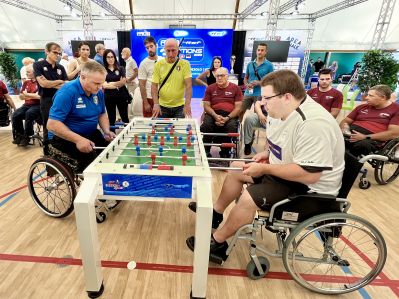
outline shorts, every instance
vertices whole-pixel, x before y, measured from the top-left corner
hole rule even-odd
[[[286,180],[270,175],[264,175],[264,176],[253,178],[254,184],[247,187],[248,192],[257,206],[262,210],[270,210],[273,204],[287,198],[292,195],[306,194],[309,190],[308,186],[301,183]]]

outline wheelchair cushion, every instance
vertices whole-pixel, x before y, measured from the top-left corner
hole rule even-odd
[[[273,218],[279,220],[283,220],[301,222],[311,217],[321,214],[333,212],[341,212],[341,202],[336,201],[336,197],[322,194],[307,194],[303,195],[300,195],[289,198],[291,201],[277,207],[274,212]]]

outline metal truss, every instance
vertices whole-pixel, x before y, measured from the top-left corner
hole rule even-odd
[[[105,0],[92,0],[92,2],[93,2],[108,12],[112,15],[116,16],[118,19],[123,20],[125,19],[123,13],[116,8],[107,1]]]
[[[369,0],[346,0],[335,4],[311,14],[309,16],[310,19],[315,19],[328,15],[347,8],[360,4]]]
[[[267,40],[273,40],[275,39],[276,31],[277,27],[278,15],[280,0],[271,0],[269,6],[269,10],[268,15],[266,32]]]
[[[78,2],[74,0],[57,0],[67,5],[68,5],[72,6],[70,7],[80,12],[82,11],[82,8],[81,3]]]
[[[309,61],[310,52],[310,48],[312,41],[315,28],[315,19],[310,19],[308,25],[308,33],[305,46],[304,57],[301,70],[301,77],[304,81],[306,74]]]
[[[81,0],[83,28],[84,30],[84,38],[87,40],[94,40],[93,27],[93,23],[91,9],[91,5],[90,0]]]
[[[396,2],[396,0],[383,0],[382,3],[378,19],[374,33],[371,45],[371,49],[379,49],[385,41],[388,29]]]
[[[239,18],[242,19],[246,18],[265,3],[269,0],[256,0],[253,2],[245,9],[239,14]]]
[[[280,15],[286,11],[292,8],[297,6],[301,3],[305,1],[306,0],[290,0],[279,7],[278,14]]]
[[[0,0],[0,3],[3,3],[8,4],[15,7],[37,14],[53,19],[57,21],[62,21],[62,16],[41,8],[39,7],[34,6],[24,1],[18,0]]]

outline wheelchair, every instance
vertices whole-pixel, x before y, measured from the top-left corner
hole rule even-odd
[[[269,212],[259,211],[252,224],[241,227],[233,237],[226,252],[229,256],[238,239],[250,240],[250,260],[246,269],[248,278],[256,280],[262,278],[267,274],[270,268],[270,262],[266,257],[257,255],[257,251],[270,256],[282,258],[285,269],[295,282],[311,291],[323,294],[341,294],[354,291],[365,286],[375,279],[383,269],[387,256],[387,248],[383,237],[376,227],[366,220],[347,213],[350,203],[346,198],[365,160],[358,161],[353,155],[346,153],[345,158],[346,165],[343,176],[341,188],[337,197],[329,195],[317,194],[308,194],[290,197],[274,204]],[[278,249],[274,252],[270,251],[258,244],[257,234],[263,227],[276,235]]]
[[[380,150],[376,152],[376,155],[386,157],[382,160],[381,158],[376,160],[372,158],[367,162],[374,168],[374,177],[376,181],[379,185],[385,185],[395,180],[399,175],[399,137],[386,143]],[[371,184],[367,178],[368,169],[362,169],[359,184],[359,188],[364,189],[370,188]]]
[[[77,194],[77,191],[83,179],[82,170],[79,166],[78,161],[72,158],[49,144],[44,147],[44,156],[34,161],[29,170],[28,174],[27,183],[30,194],[34,202],[42,212],[51,217],[58,218],[62,218],[66,217],[72,213],[74,209],[73,202]],[[121,201],[114,201],[96,200],[95,206],[97,223],[101,223],[105,221],[109,212],[115,208]]]

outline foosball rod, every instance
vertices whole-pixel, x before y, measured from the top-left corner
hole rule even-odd
[[[209,169],[214,170],[226,170],[239,171],[243,171],[243,168],[237,167],[229,167],[219,166],[221,167],[214,166],[210,166]]]

